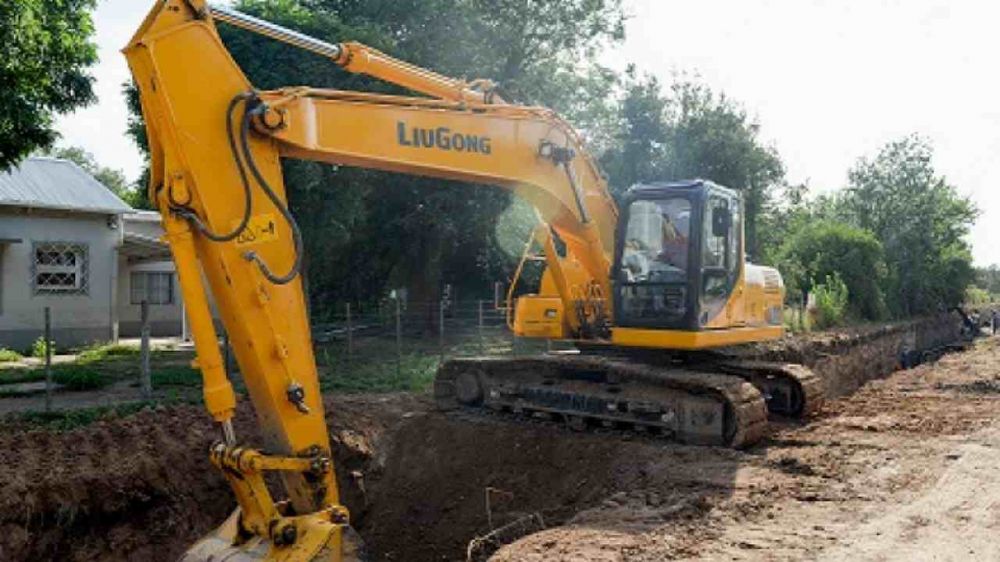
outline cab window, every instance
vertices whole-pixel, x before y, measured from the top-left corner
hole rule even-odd
[[[623,251],[622,272],[625,282],[666,282],[683,281],[687,275],[691,219],[691,202],[680,197],[660,200],[646,200],[633,202],[629,209],[629,218]]]
[[[705,324],[720,313],[728,300],[734,286],[739,269],[741,220],[738,202],[730,197],[712,193],[707,202],[703,225],[702,250],[701,324]]]
[[[686,316],[688,308],[687,289],[690,267],[692,233],[692,202],[680,196],[660,199],[635,201],[628,207],[628,222],[625,230],[619,275],[620,314],[626,322],[637,322],[641,325],[675,326]]]

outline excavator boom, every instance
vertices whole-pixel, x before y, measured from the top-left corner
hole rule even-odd
[[[159,209],[176,266],[203,377],[205,406],[221,427],[222,441],[211,450],[211,460],[223,471],[237,495],[239,513],[191,552],[193,556],[263,553],[272,558],[303,560],[330,554],[338,560],[348,523],[347,511],[340,505],[301,281],[302,235],[289,211],[279,160],[284,156],[496,185],[531,200],[552,231],[566,243],[566,256],[550,255],[549,267],[563,270],[559,291],[566,310],[579,293],[597,295],[592,311],[604,306],[617,212],[598,171],[573,130],[549,110],[506,105],[486,82],[467,84],[409,65],[355,43],[330,45],[225,9],[213,9],[199,0],[158,1],[124,51],[139,92],[150,146],[150,199]],[[363,72],[432,97],[407,97],[296,88],[258,93],[224,47],[215,27],[217,19],[324,54],[351,72]],[[207,294],[213,294],[262,430],[262,450],[242,446],[231,424],[237,398],[223,370]],[[265,472],[279,472],[289,499],[275,501],[264,483]]]

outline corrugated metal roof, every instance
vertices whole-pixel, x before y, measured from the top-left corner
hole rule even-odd
[[[0,174],[0,205],[84,212],[118,214],[131,213],[133,209],[76,164],[66,160],[46,157],[32,157],[23,161],[20,165]]]

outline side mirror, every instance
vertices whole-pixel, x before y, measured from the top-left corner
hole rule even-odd
[[[726,207],[717,207],[712,210],[712,234],[717,237],[723,237],[728,236],[731,227],[732,217],[730,210]]]

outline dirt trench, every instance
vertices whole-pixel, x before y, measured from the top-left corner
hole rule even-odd
[[[489,521],[498,526],[528,514],[539,514],[547,524],[555,524],[648,477],[640,461],[662,456],[663,443],[624,441],[604,435],[577,435],[557,427],[514,425],[502,420],[454,418],[435,413],[426,397],[399,396],[332,399],[327,402],[342,494],[375,560],[435,561],[464,559],[468,541],[489,531]],[[32,430],[0,435],[0,466],[6,467],[0,492],[0,560],[174,560],[195,539],[223,520],[234,504],[229,489],[204,455],[216,435],[200,407],[161,408],[63,433]],[[238,435],[253,436],[248,412],[241,411],[236,424]],[[491,514],[486,513],[486,488],[491,488]]]
[[[671,536],[670,552],[682,554],[706,538],[705,517],[722,505],[751,510],[770,496],[767,486],[745,486],[746,479],[811,475],[817,468],[796,456],[772,458],[789,428],[775,427],[776,434],[750,451],[684,446],[619,434],[577,433],[554,426],[516,424],[504,419],[446,416],[434,411],[427,397],[403,395],[328,397],[326,403],[342,495],[375,561],[464,561],[469,541],[513,521],[526,522],[524,531],[567,524],[584,530],[612,555],[629,547],[637,533],[668,523],[688,531]],[[196,539],[222,520],[235,505],[228,487],[208,462],[206,451],[217,433],[200,406],[160,407],[66,432],[10,428],[0,431],[0,560],[174,560]],[[913,326],[903,329],[884,327],[802,343],[756,352],[799,356],[829,377],[828,394],[837,396],[861,379],[884,375],[881,365],[895,364],[895,358],[874,363],[875,356],[895,355],[913,333]],[[241,407],[236,422],[237,434],[251,443],[257,438],[250,410]],[[542,532],[523,542],[547,552],[564,544]],[[951,326],[947,320],[934,329],[927,341],[946,338]],[[509,549],[501,551],[501,560],[518,560]]]

